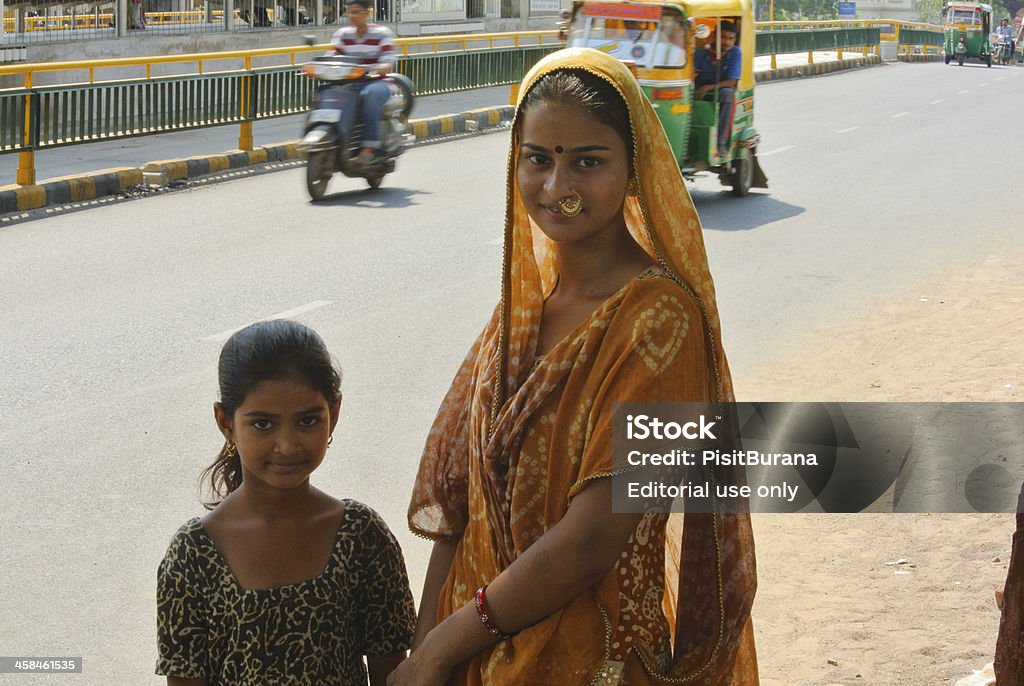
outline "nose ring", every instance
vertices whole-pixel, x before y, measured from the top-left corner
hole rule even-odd
[[[567,217],[574,217],[580,214],[583,208],[583,203],[582,198],[577,192],[573,191],[571,195],[566,196],[559,200],[558,205],[560,213]]]

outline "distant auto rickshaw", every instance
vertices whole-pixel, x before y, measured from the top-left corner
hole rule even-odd
[[[992,30],[992,5],[974,2],[949,2],[943,7],[945,64],[949,64],[954,58],[961,67],[967,59],[976,59],[991,67],[993,58],[990,34]]]
[[[752,187],[767,188],[767,180],[755,156],[761,138],[753,126],[755,29],[750,0],[575,0],[563,29],[568,46],[599,49],[629,64],[662,123],[684,177],[691,179],[701,170],[718,174],[723,185],[731,186],[734,195],[745,196]],[[697,93],[697,51],[706,50],[709,43],[722,55],[722,33],[729,30],[737,34],[741,68],[732,93],[719,92],[726,88],[717,84],[723,74],[703,75],[704,81],[711,77],[716,83]],[[724,121],[725,132],[719,137],[719,129]],[[720,118],[721,107],[727,111]]]

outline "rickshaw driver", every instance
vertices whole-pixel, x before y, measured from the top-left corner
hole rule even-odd
[[[718,136],[717,144],[720,151],[725,149],[728,140],[735,100],[735,91],[742,71],[742,59],[741,50],[737,43],[738,34],[735,22],[722,20],[717,29],[717,37],[713,34],[709,43],[704,48],[695,51],[694,66],[696,74],[696,83],[695,97],[706,100],[714,98],[713,92],[717,86],[719,109]],[[721,54],[717,51],[720,43]]]

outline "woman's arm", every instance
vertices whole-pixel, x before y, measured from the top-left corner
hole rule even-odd
[[[521,555],[487,587],[487,607],[492,623],[504,631],[513,633],[532,625],[564,606],[586,589],[602,579],[614,565],[641,518],[642,514],[613,514],[611,510],[611,479],[605,478],[594,481],[573,499],[564,517]],[[472,602],[451,615],[427,634],[416,652],[393,673],[389,686],[432,686],[445,683],[452,669],[461,662],[497,643],[498,639],[485,629]]]
[[[369,677],[369,686],[385,686],[388,677],[395,669],[406,657],[406,650],[388,655],[376,657],[366,657]]]
[[[441,539],[434,543],[424,582],[416,628],[412,644],[412,650],[416,651],[426,636],[436,626],[437,609],[440,591],[450,571],[461,537],[448,539]]]

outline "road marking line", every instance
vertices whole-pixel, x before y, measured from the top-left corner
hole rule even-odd
[[[959,90],[957,94],[967,94],[970,92],[967,90],[961,90],[960,92]]]
[[[851,132],[859,129],[862,128],[858,126],[854,126],[852,127],[846,128],[838,131],[839,134],[842,134]]]
[[[905,116],[910,114],[910,112],[905,111],[892,115],[891,114],[891,118],[897,118]]]
[[[265,321],[277,319],[289,319],[308,312],[333,304],[333,301],[319,300],[282,312],[278,313],[257,321]],[[248,324],[239,327],[226,330],[203,338],[202,340],[207,341],[222,342],[227,340],[234,333]]]
[[[983,83],[979,84],[979,87],[986,87],[990,84],[986,83]]]
[[[1000,81],[1005,79],[1005,77],[999,77],[995,80],[998,81]]]
[[[941,99],[938,99],[930,103],[931,105],[935,105],[943,102],[945,100]]]
[[[786,146],[762,153],[758,153],[760,157],[764,157],[772,155],[778,153],[787,151],[795,147],[790,145]]]

